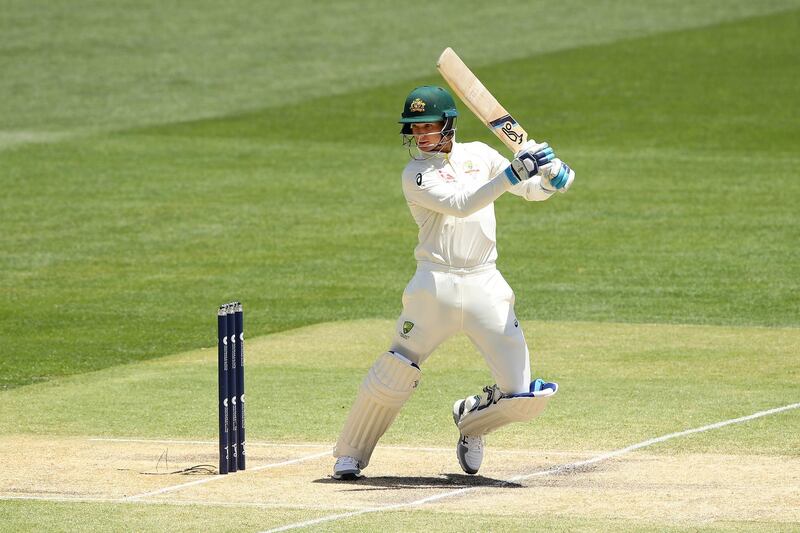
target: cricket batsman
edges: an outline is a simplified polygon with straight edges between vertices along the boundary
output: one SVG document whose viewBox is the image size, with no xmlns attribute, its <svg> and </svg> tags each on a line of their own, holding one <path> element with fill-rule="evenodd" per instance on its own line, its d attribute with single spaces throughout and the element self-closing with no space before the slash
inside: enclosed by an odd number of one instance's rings
<svg viewBox="0 0 800 533">
<path fill-rule="evenodd" d="M 494 200 L 507 191 L 528 201 L 543 201 L 569 189 L 576 174 L 557 157 L 547 143 L 526 142 L 510 161 L 482 142 L 459 143 L 455 140 L 457 111 L 453 97 L 443 87 L 425 86 L 414 89 L 406 99 L 399 124 L 411 158 L 402 173 L 402 186 L 411 214 L 419 228 L 419 242 L 414 253 L 418 268 L 402 295 L 403 311 L 396 323 L 394 339 L 388 351 L 379 356 L 365 377 L 334 449 L 333 479 L 356 480 L 369 463 L 374 448 L 421 380 L 424 361 L 443 341 L 463 330 L 485 359 L 495 383 L 484 388 L 482 393 L 454 401 L 453 416 L 459 435 L 455 451 L 462 470 L 470 475 L 478 472 L 483 458 L 483 436 L 507 423 L 528 421 L 538 416 L 559 386 L 541 379 L 531 380 L 529 351 L 520 324 L 514 313 L 514 293 L 494 264 L 497 258 Z"/>
</svg>

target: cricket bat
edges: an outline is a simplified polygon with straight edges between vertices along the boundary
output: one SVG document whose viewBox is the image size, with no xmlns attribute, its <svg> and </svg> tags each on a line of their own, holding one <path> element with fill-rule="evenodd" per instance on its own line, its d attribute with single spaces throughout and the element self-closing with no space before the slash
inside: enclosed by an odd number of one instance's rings
<svg viewBox="0 0 800 533">
<path fill-rule="evenodd" d="M 460 99 L 512 152 L 516 153 L 524 143 L 529 140 L 529 136 L 522 126 L 516 121 L 485 87 L 452 49 L 448 47 L 442 53 L 437 62 L 437 68 L 444 79 Z"/>
</svg>

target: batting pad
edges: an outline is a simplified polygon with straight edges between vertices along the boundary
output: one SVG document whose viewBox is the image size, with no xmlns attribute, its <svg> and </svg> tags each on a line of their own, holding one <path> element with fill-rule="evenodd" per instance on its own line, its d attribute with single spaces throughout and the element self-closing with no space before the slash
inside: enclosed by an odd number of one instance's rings
<svg viewBox="0 0 800 533">
<path fill-rule="evenodd" d="M 358 458 L 360 468 L 365 468 L 379 439 L 389 427 L 418 384 L 421 372 L 417 365 L 401 355 L 393 352 L 386 352 L 380 356 L 371 368 L 361 385 L 356 399 L 334 449 L 334 457 L 349 456 Z"/>
<path fill-rule="evenodd" d="M 496 386 L 484 388 L 484 394 L 467 398 L 464 405 L 464 411 L 459 418 L 458 427 L 462 435 L 469 436 L 481 436 L 513 422 L 524 422 L 534 419 L 542 413 L 551 397 L 557 392 L 558 387 L 557 383 L 550 383 L 537 380 L 531 383 L 530 392 L 517 394 L 503 394 Z"/>
</svg>

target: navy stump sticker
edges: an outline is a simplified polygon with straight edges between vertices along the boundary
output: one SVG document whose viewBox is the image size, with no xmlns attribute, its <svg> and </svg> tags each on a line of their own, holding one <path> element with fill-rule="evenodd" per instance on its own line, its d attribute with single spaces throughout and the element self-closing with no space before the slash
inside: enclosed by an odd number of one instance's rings
<svg viewBox="0 0 800 533">
<path fill-rule="evenodd" d="M 490 126 L 494 129 L 500 129 L 511 141 L 521 145 L 524 141 L 524 135 L 513 131 L 513 128 L 518 125 L 517 121 L 509 114 L 501 117 L 490 122 Z"/>
</svg>

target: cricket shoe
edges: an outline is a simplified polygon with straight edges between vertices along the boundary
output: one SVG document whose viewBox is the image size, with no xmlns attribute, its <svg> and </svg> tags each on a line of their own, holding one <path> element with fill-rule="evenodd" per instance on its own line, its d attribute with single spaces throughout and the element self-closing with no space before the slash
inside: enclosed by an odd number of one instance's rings
<svg viewBox="0 0 800 533">
<path fill-rule="evenodd" d="M 358 461 L 356 458 L 349 456 L 343 456 L 338 458 L 334 466 L 332 478 L 338 480 L 355 480 L 362 477 Z"/>
<path fill-rule="evenodd" d="M 482 436 L 466 436 L 460 433 L 456 448 L 456 454 L 460 465 L 463 471 L 468 474 L 476 474 L 481 466 L 483 456 L 484 444 Z M 458 428 L 458 423 L 464 411 L 465 405 L 465 400 L 461 399 L 456 401 L 453 407 L 453 418 Z"/>
</svg>

